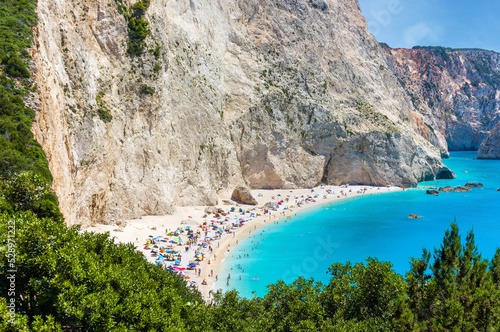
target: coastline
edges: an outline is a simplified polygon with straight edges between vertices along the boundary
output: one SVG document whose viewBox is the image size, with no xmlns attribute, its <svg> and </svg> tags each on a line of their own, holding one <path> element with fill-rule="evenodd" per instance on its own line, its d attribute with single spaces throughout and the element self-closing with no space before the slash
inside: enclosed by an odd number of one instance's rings
<svg viewBox="0 0 500 332">
<path fill-rule="evenodd" d="M 227 237 L 214 252 L 217 258 L 214 264 L 209 265 L 205 263 L 204 270 L 202 266 L 201 280 L 206 279 L 207 285 L 197 287 L 206 301 L 211 298 L 209 292 L 216 292 L 215 285 L 215 277 L 210 275 L 212 269 L 215 276 L 219 275 L 224 269 L 224 260 L 241 241 L 249 237 L 261 228 L 274 222 L 285 218 L 291 214 L 297 214 L 321 205 L 330 203 L 335 201 L 339 201 L 360 196 L 396 192 L 403 190 L 401 187 L 376 187 L 354 186 L 349 186 L 350 189 L 371 188 L 373 189 L 365 193 L 357 193 L 358 190 L 344 196 L 329 197 L 325 199 L 321 199 L 303 206 L 292 208 L 294 209 L 281 210 L 271 216 L 272 218 L 260 217 L 240 228 L 234 237 Z M 274 192 L 283 194 L 291 191 L 287 190 L 275 190 Z M 341 190 L 339 186 L 327 186 L 329 188 Z M 251 191 L 254 195 L 258 191 Z M 229 244 L 229 250 L 226 249 Z M 314 190 L 318 190 L 317 186 Z"/>
<path fill-rule="evenodd" d="M 217 205 L 225 210 L 233 208 L 257 212 L 261 211 L 260 207 L 269 202 L 277 202 L 288 195 L 292 201 L 288 203 L 283 202 L 277 211 L 271 211 L 270 215 L 262 215 L 251 218 L 231 234 L 224 234 L 219 240 L 211 241 L 212 251 L 205 250 L 203 260 L 198 263 L 195 270 L 184 270 L 183 275 L 189 276 L 189 280 L 195 282 L 198 289 L 206 301 L 210 301 L 211 297 L 210 292 L 215 292 L 214 286 L 215 278 L 223 270 L 225 257 L 236 247 L 239 242 L 248 237 L 262 227 L 288 215 L 327 203 L 360 196 L 401 191 L 401 187 L 375 187 L 358 185 L 345 187 L 333 186 L 322 186 L 311 189 L 275 190 L 252 190 L 252 194 L 258 202 L 258 206 L 242 205 Z M 138 251 L 142 252 L 147 260 L 154 264 L 154 260 L 143 244 L 150 238 L 159 234 L 164 234 L 175 230 L 179 227 L 187 227 L 186 223 L 202 223 L 201 219 L 207 206 L 191 206 L 189 207 L 179 207 L 174 214 L 166 216 L 147 216 L 110 225 L 96 225 L 85 228 L 81 230 L 102 233 L 108 232 L 117 242 L 134 244 Z M 184 251 L 184 245 L 180 245 L 180 250 L 183 256 L 181 266 L 186 267 L 189 260 L 194 258 L 195 248 Z M 313 195 L 317 196 L 314 202 L 308 202 L 299 206 L 295 205 L 293 198 L 305 198 Z M 229 200 L 229 197 L 219 197 L 219 201 L 224 200 Z M 202 285 L 203 280 L 207 281 L 206 285 Z M 201 268 L 201 273 L 195 273 Z"/>
</svg>

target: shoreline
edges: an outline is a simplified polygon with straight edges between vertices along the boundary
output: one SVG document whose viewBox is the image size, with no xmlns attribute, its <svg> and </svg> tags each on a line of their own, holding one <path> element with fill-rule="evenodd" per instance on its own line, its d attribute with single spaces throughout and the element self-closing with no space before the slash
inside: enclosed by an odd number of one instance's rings
<svg viewBox="0 0 500 332">
<path fill-rule="evenodd" d="M 210 292 L 216 292 L 215 285 L 215 278 L 211 276 L 208 270 L 213 270 L 213 274 L 217 276 L 223 271 L 225 258 L 235 249 L 239 242 L 246 239 L 263 227 L 287 217 L 290 214 L 297 214 L 321 205 L 330 203 L 336 201 L 341 201 L 350 198 L 355 198 L 360 196 L 396 192 L 404 190 L 399 187 L 370 187 L 373 188 L 384 188 L 379 191 L 373 191 L 365 193 L 352 193 L 351 195 L 336 197 L 331 197 L 313 202 L 306 205 L 285 210 L 278 211 L 279 213 L 272 215 L 271 218 L 261 217 L 253 220 L 238 230 L 234 237 L 227 237 L 213 253 L 217 258 L 216 263 L 208 265 L 206 263 L 200 266 L 202 269 L 201 280 L 205 279 L 208 282 L 206 286 L 198 286 L 199 290 L 206 301 L 211 299 Z M 364 186 L 352 186 L 351 188 Z M 228 244 L 230 248 L 226 251 Z M 245 232 L 250 229 L 249 233 Z"/>
<path fill-rule="evenodd" d="M 241 241 L 247 238 L 264 226 L 294 213 L 332 202 L 360 196 L 402 191 L 401 187 L 378 187 L 355 185 L 357 186 L 323 186 L 307 189 L 295 189 L 291 190 L 281 189 L 252 190 L 252 194 L 258 202 L 257 206 L 243 205 L 216 205 L 225 210 L 233 208 L 257 213 L 255 217 L 240 216 L 248 220 L 240 227 L 228 234 L 224 233 L 220 239 L 208 241 L 213 251 L 205 250 L 203 260 L 197 263 L 195 270 L 185 270 L 181 273 L 188 277 L 189 281 L 194 281 L 198 290 L 206 302 L 211 300 L 211 292 L 215 292 L 215 277 L 223 271 L 225 259 L 237 245 Z M 155 256 L 151 256 L 151 249 L 144 243 L 159 233 L 166 234 L 181 227 L 185 229 L 190 228 L 197 231 L 203 230 L 196 225 L 203 224 L 202 217 L 206 224 L 210 225 L 209 219 L 216 218 L 205 213 L 206 206 L 191 206 L 189 207 L 178 207 L 176 212 L 172 215 L 162 216 L 147 216 L 110 225 L 98 225 L 82 228 L 82 231 L 90 231 L 100 233 L 109 232 L 110 237 L 114 238 L 115 242 L 134 244 L 137 250 L 142 253 L 149 262 L 155 264 Z M 187 245 L 180 243 L 176 248 L 182 255 L 180 267 L 187 267 L 195 258 L 196 248 L 185 249 Z M 260 207 L 269 202 L 276 202 L 283 200 L 277 211 L 272 211 L 268 214 L 257 215 L 263 211 Z M 296 206 L 297 201 L 305 201 L 301 206 Z M 238 218 L 238 212 L 234 211 L 232 217 Z M 315 201 L 308 202 L 308 197 L 314 197 Z M 219 197 L 219 201 L 229 199 L 225 197 Z M 216 232 L 207 231 L 209 236 Z M 201 269 L 201 273 L 196 273 L 196 271 Z M 206 286 L 201 283 L 206 280 Z M 185 236 L 180 234 L 179 238 Z"/>
</svg>

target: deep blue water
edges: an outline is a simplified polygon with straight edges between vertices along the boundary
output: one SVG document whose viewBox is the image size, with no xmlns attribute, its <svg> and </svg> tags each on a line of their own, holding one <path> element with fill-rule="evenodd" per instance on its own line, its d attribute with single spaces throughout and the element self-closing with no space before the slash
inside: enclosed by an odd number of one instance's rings
<svg viewBox="0 0 500 332">
<path fill-rule="evenodd" d="M 463 241 L 469 230 L 473 229 L 476 237 L 476 242 L 483 257 L 491 258 L 500 244 L 500 216 L 499 212 L 500 192 L 495 191 L 500 187 L 500 161 L 474 160 L 477 152 L 456 152 L 443 162 L 456 173 L 457 179 L 420 183 L 419 187 L 404 192 L 370 195 L 345 200 L 329 205 L 325 204 L 300 212 L 290 220 L 263 227 L 255 236 L 241 242 L 225 260 L 225 270 L 219 277 L 219 283 L 215 286 L 225 290 L 235 288 L 244 296 L 251 297 L 254 290 L 259 297 L 266 293 L 266 285 L 281 279 L 288 283 L 301 276 L 328 283 L 327 269 L 332 263 L 349 261 L 353 263 L 365 261 L 368 256 L 393 263 L 395 271 L 404 275 L 409 269 L 409 257 L 421 257 L 423 247 L 432 250 L 441 244 L 445 232 L 456 217 Z M 474 188 L 468 193 L 442 193 L 438 196 L 426 195 L 427 186 L 463 185 L 468 182 L 482 182 L 485 188 Z M 410 213 L 425 216 L 420 219 L 408 219 Z M 230 287 L 226 286 L 226 276 L 231 273 Z M 243 257 L 248 252 L 251 257 Z"/>
</svg>

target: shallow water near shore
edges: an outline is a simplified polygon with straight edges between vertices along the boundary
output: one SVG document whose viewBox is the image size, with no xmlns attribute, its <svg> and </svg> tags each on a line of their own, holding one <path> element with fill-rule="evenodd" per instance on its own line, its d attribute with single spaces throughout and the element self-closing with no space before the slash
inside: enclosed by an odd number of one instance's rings
<svg viewBox="0 0 500 332">
<path fill-rule="evenodd" d="M 243 241 L 229 253 L 215 286 L 224 290 L 237 289 L 243 297 L 265 296 L 267 285 L 281 279 L 288 283 L 301 276 L 328 283 L 327 269 L 334 262 L 364 262 L 368 256 L 391 262 L 395 271 L 404 275 L 409 269 L 409 257 L 421 257 L 423 246 L 431 250 L 441 244 L 445 232 L 455 217 L 464 241 L 468 230 L 474 229 L 476 243 L 484 258 L 491 259 L 500 243 L 500 216 L 498 209 L 500 198 L 500 161 L 474 160 L 477 152 L 454 152 L 444 163 L 456 173 L 457 179 L 420 183 L 419 187 L 402 192 L 361 196 L 319 206 L 298 212 L 289 219 L 280 219 L 278 224 L 267 225 Z M 485 188 L 475 188 L 465 193 L 442 193 L 438 196 L 425 194 L 428 186 L 463 185 L 468 182 L 482 182 Z M 419 219 L 408 219 L 409 213 L 424 216 Z M 225 282 L 229 273 L 231 277 L 228 287 Z"/>
</svg>

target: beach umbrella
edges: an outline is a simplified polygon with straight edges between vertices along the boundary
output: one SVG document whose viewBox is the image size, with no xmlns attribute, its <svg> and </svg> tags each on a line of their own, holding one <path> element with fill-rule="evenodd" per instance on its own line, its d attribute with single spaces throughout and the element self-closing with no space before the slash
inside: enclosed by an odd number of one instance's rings
<svg viewBox="0 0 500 332">
<path fill-rule="evenodd" d="M 189 263 L 188 266 L 196 266 L 196 263 L 192 262 L 193 263 Z"/>
</svg>

